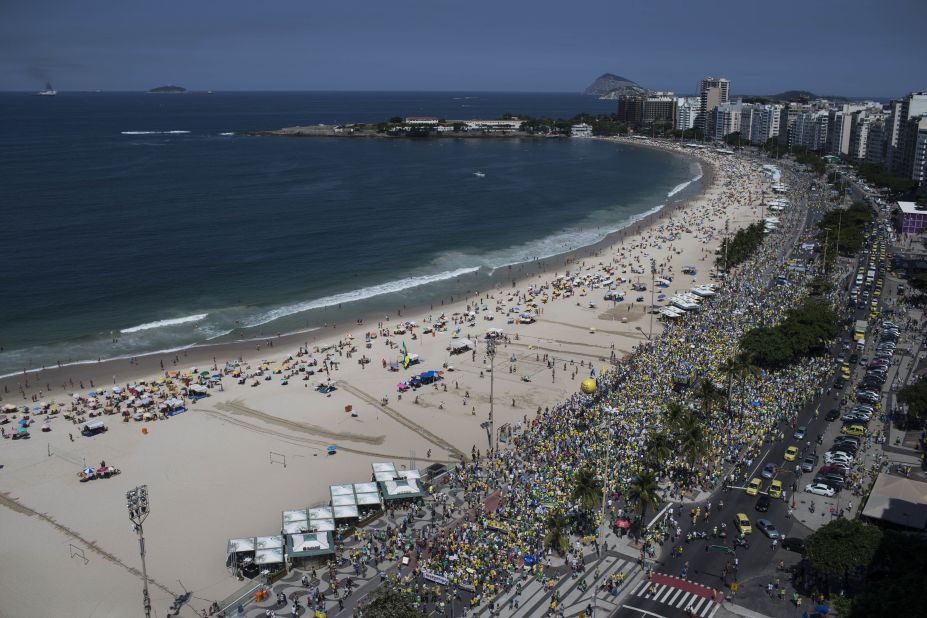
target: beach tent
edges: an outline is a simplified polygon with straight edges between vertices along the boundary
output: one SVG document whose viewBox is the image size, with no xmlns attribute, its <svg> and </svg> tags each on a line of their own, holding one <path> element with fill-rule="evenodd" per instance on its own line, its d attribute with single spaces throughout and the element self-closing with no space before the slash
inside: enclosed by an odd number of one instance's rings
<svg viewBox="0 0 927 618">
<path fill-rule="evenodd" d="M 452 353 L 461 353 L 469 350 L 473 348 L 473 342 L 468 339 L 457 339 L 451 341 L 450 347 Z"/>
<path fill-rule="evenodd" d="M 328 506 L 318 507 L 310 508 L 308 512 L 309 516 L 309 529 L 316 531 L 335 531 L 334 515 L 332 507 Z"/>
<path fill-rule="evenodd" d="M 354 490 L 357 504 L 359 507 L 372 506 L 377 506 L 382 504 L 377 483 L 373 482 L 367 483 L 354 483 Z"/>
</svg>

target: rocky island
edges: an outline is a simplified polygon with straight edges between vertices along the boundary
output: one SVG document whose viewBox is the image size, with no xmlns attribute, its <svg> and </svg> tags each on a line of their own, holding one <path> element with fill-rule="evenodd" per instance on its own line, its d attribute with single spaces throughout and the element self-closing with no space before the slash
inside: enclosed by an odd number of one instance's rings
<svg viewBox="0 0 927 618">
<path fill-rule="evenodd" d="M 182 87 L 174 85 L 166 85 L 153 88 L 147 91 L 148 93 L 159 94 L 176 94 L 185 93 L 189 91 Z"/>
</svg>

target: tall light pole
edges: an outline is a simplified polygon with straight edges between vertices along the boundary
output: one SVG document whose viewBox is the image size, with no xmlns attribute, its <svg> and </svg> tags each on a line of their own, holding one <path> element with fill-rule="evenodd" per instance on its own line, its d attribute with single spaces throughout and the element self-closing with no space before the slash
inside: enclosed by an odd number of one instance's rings
<svg viewBox="0 0 927 618">
<path fill-rule="evenodd" d="M 143 533 L 143 523 L 150 511 L 148 498 L 147 485 L 141 485 L 131 490 L 126 493 L 127 507 L 130 519 L 134 525 L 134 530 L 138 533 L 143 579 L 143 604 L 146 618 L 151 618 L 151 607 L 145 558 L 145 547 Z"/>
<path fill-rule="evenodd" d="M 486 342 L 487 349 L 486 353 L 490 360 L 490 395 L 489 402 L 490 406 L 488 423 L 489 437 L 489 447 L 491 452 L 493 451 L 494 433 L 494 360 L 496 352 L 494 339 L 488 338 Z"/>
<path fill-rule="evenodd" d="M 601 516 L 597 533 L 600 550 L 604 552 L 603 547 L 603 533 L 606 516 L 606 505 L 610 476 L 610 449 L 611 433 L 609 425 L 606 423 L 605 429 L 606 433 L 606 438 L 604 441 L 606 451 L 605 464 L 605 469 L 603 477 L 603 481 L 601 507 Z M 591 589 L 593 597 L 592 608 L 593 606 L 592 616 L 595 617 L 597 613 L 597 589 L 594 581 Z"/>
<path fill-rule="evenodd" d="M 650 320 L 648 341 L 652 340 L 653 328 L 654 302 L 656 268 L 655 259 L 651 258 L 651 297 L 650 316 Z"/>
</svg>

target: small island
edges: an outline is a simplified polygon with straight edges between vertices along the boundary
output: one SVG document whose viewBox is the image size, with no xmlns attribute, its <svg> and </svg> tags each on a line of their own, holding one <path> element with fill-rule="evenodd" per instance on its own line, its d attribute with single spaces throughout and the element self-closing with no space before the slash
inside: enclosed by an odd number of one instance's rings
<svg viewBox="0 0 927 618">
<path fill-rule="evenodd" d="M 159 87 L 153 88 L 147 91 L 148 93 L 159 94 L 176 94 L 185 93 L 189 91 L 182 87 L 174 85 L 165 85 Z"/>
</svg>

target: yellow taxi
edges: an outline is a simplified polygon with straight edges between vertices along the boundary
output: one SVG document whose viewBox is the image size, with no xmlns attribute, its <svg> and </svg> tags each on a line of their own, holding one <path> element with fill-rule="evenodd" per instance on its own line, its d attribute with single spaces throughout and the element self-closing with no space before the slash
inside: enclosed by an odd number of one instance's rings
<svg viewBox="0 0 927 618">
<path fill-rule="evenodd" d="M 739 513 L 734 517 L 735 524 L 740 534 L 745 535 L 752 533 L 752 527 L 750 521 L 747 516 L 743 513 Z"/>
<path fill-rule="evenodd" d="M 861 425 L 853 424 L 855 425 L 849 425 L 842 427 L 841 432 L 846 435 L 854 437 L 864 437 L 866 432 L 865 428 Z"/>
<path fill-rule="evenodd" d="M 849 380 L 851 376 L 850 366 L 845 362 L 840 369 L 841 375 L 845 380 Z"/>
<path fill-rule="evenodd" d="M 747 495 L 754 496 L 758 495 L 760 489 L 762 485 L 762 480 L 759 478 L 753 478 L 747 486 L 745 491 Z"/>
<path fill-rule="evenodd" d="M 784 456 L 785 461 L 795 461 L 799 453 L 799 449 L 795 446 L 791 446 L 786 449 Z"/>
<path fill-rule="evenodd" d="M 778 480 L 773 480 L 770 486 L 768 494 L 769 494 L 770 498 L 781 499 L 782 495 L 782 482 Z"/>
</svg>

